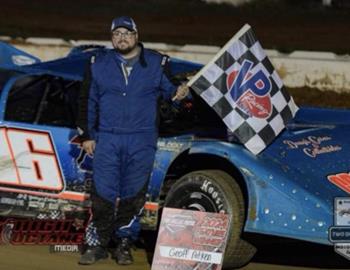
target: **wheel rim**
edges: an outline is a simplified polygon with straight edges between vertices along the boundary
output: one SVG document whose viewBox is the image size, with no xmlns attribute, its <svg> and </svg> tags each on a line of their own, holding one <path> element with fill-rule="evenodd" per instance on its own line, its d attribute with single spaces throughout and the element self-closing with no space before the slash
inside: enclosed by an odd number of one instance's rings
<svg viewBox="0 0 350 270">
<path fill-rule="evenodd" d="M 183 195 L 179 201 L 171 203 L 172 206 L 173 204 L 177 207 L 184 209 L 194 210 L 198 211 L 207 212 L 218 212 L 218 210 L 215 204 L 211 198 L 207 195 L 205 193 L 199 192 L 191 192 Z"/>
</svg>

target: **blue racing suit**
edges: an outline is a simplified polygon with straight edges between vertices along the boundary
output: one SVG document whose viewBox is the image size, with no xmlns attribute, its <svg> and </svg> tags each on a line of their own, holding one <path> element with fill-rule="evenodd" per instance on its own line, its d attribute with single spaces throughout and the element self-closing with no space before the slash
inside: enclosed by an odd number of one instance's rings
<svg viewBox="0 0 350 270">
<path fill-rule="evenodd" d="M 141 49 L 138 61 L 134 64 L 129 75 L 125 71 L 125 60 L 114 50 L 108 50 L 92 58 L 91 64 L 81 91 L 78 122 L 78 126 L 84 130 L 82 137 L 85 140 L 92 139 L 96 141 L 96 147 L 93 162 L 92 222 L 96 229 L 99 244 L 106 246 L 114 229 L 118 237 L 129 237 L 136 240 L 139 230 L 137 217 L 143 205 L 149 177 L 152 170 L 156 148 L 158 134 L 157 119 L 159 98 L 171 99 L 177 87 L 167 78 L 167 57 L 151 50 L 145 49 L 140 43 Z"/>
</svg>

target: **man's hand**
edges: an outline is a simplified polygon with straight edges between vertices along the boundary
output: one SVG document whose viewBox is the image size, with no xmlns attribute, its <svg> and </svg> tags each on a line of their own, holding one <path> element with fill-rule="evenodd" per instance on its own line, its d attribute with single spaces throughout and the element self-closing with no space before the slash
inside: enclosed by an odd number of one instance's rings
<svg viewBox="0 0 350 270">
<path fill-rule="evenodd" d="M 82 146 L 85 151 L 88 155 L 92 156 L 95 150 L 96 143 L 95 140 L 87 140 L 82 143 Z"/>
<path fill-rule="evenodd" d="M 183 85 L 178 86 L 176 93 L 176 94 L 172 99 L 172 101 L 178 100 L 182 100 L 183 99 L 187 96 L 189 92 L 189 87 L 185 84 L 181 84 Z"/>
</svg>

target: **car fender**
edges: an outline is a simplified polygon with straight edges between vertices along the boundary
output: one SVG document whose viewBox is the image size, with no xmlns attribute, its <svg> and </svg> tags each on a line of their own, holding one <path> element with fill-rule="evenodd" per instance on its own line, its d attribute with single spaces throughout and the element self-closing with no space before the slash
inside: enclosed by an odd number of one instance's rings
<svg viewBox="0 0 350 270">
<path fill-rule="evenodd" d="M 214 143 L 212 142 L 193 144 L 189 151 L 189 155 L 194 154 L 209 154 L 227 159 L 241 174 L 247 189 L 247 213 L 244 231 L 253 232 L 288 237 L 320 243 L 327 244 L 331 244 L 328 240 L 328 227 L 332 226 L 333 220 L 333 202 L 330 196 L 326 198 L 308 187 L 295 179 L 305 179 L 306 176 L 297 171 L 282 164 L 263 155 L 255 156 L 245 149 L 240 145 L 223 142 L 219 142 Z M 305 183 L 312 181 L 313 179 L 309 181 L 302 181 Z"/>
</svg>

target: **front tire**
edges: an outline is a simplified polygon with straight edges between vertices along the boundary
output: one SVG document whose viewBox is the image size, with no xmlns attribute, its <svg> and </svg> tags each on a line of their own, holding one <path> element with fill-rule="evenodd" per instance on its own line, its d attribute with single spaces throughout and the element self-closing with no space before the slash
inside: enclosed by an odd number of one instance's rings
<svg viewBox="0 0 350 270">
<path fill-rule="evenodd" d="M 229 269 L 241 267 L 249 262 L 256 251 L 255 247 L 240 238 L 245 218 L 245 209 L 243 196 L 240 188 L 233 177 L 225 172 L 217 170 L 205 170 L 201 171 L 196 171 L 186 174 L 173 185 L 167 195 L 164 206 L 169 207 L 193 210 L 209 212 L 222 212 L 231 215 L 231 221 L 223 265 L 223 269 Z"/>
</svg>

